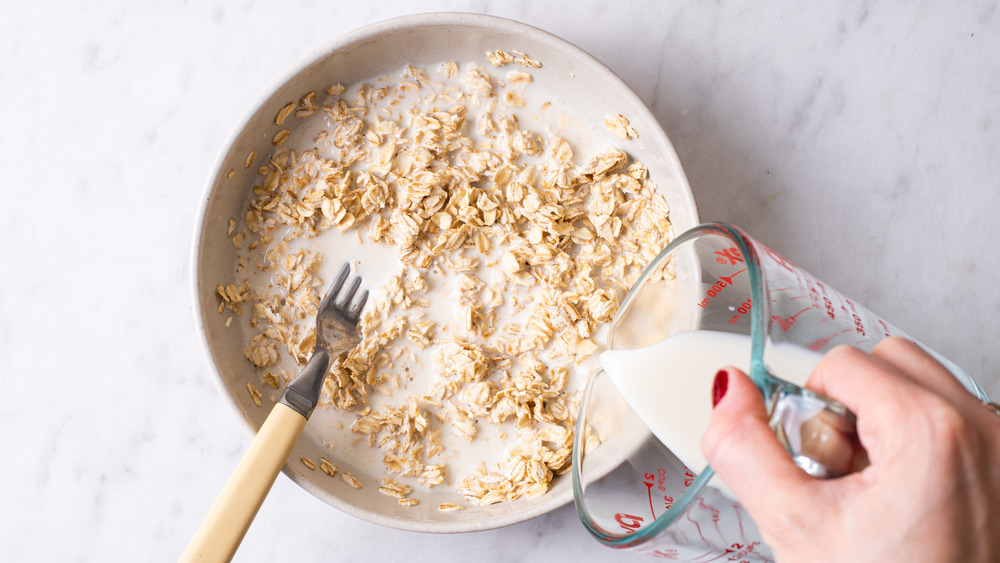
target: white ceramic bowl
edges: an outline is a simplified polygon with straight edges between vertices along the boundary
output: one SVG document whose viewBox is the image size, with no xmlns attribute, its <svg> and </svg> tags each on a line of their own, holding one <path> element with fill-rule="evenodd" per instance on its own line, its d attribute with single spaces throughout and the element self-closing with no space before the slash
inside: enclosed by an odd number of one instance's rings
<svg viewBox="0 0 1000 563">
<path fill-rule="evenodd" d="M 273 148 L 270 141 L 279 129 L 273 119 L 282 106 L 310 91 L 321 92 L 332 83 L 353 84 L 395 72 L 410 64 L 432 69 L 444 61 L 472 62 L 491 68 L 484 53 L 498 49 L 519 50 L 544 63 L 541 69 L 530 69 L 534 79 L 532 88 L 571 107 L 582 123 L 591 124 L 594 138 L 602 144 L 622 146 L 634 159 L 645 163 L 671 209 L 670 217 L 675 233 L 697 224 L 697 213 L 689 187 L 673 147 L 652 114 L 624 82 L 593 57 L 565 41 L 530 26 L 490 16 L 455 13 L 437 13 L 403 17 L 365 27 L 331 42 L 300 66 L 256 107 L 223 149 L 207 191 L 195 237 L 194 259 L 195 299 L 204 340 L 223 388 L 247 425 L 256 432 L 279 393 L 264 386 L 263 408 L 253 404 L 245 383 L 260 378 L 245 358 L 242 333 L 225 327 L 227 315 L 218 314 L 217 282 L 234 279 L 237 252 L 226 235 L 229 217 L 244 217 L 250 189 L 258 180 L 256 168 Z M 376 492 L 381 475 L 367 475 L 351 461 L 381 454 L 365 445 L 337 444 L 336 459 L 341 471 L 350 471 L 361 481 L 374 484 L 358 490 L 294 460 L 283 469 L 287 476 L 320 499 L 359 518 L 400 529 L 431 532 L 463 532 L 495 528 L 527 520 L 557 508 L 573 499 L 569 473 L 555 478 L 549 492 L 538 497 L 485 506 L 472 506 L 445 484 L 423 494 L 419 506 L 401 507 L 395 499 Z M 318 461 L 325 438 L 323 425 L 310 422 L 289 459 L 296 460 L 304 456 Z M 617 112 L 628 117 L 640 136 L 626 143 L 604 130 L 604 115 Z M 442 512 L 436 508 L 441 502 L 456 502 L 469 506 L 460 512 Z M 255 165 L 245 169 L 243 160 L 255 148 L 260 155 Z"/>
</svg>

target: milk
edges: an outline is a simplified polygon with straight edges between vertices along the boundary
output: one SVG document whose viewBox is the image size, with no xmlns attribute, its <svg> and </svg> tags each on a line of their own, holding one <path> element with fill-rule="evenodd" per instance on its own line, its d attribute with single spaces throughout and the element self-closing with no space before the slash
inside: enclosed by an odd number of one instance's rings
<svg viewBox="0 0 1000 563">
<path fill-rule="evenodd" d="M 696 330 L 675 335 L 651 346 L 628 350 L 608 350 L 600 355 L 600 360 L 606 372 L 626 401 L 657 438 L 665 445 L 693 472 L 700 472 L 708 465 L 699 447 L 703 431 L 707 427 L 712 410 L 712 382 L 715 374 L 721 367 L 734 366 L 748 373 L 751 359 L 751 340 L 749 335 L 712 331 Z M 802 386 L 820 358 L 820 354 L 791 344 L 782 343 L 768 345 L 763 362 L 774 376 Z"/>
</svg>

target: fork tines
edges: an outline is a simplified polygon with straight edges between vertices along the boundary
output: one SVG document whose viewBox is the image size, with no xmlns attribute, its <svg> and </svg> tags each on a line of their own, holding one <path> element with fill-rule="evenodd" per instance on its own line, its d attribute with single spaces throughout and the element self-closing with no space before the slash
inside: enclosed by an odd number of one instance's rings
<svg viewBox="0 0 1000 563">
<path fill-rule="evenodd" d="M 362 282 L 360 276 L 354 278 L 343 297 L 338 300 L 338 296 L 350 273 L 350 264 L 344 263 L 329 291 L 321 303 L 319 308 L 320 314 L 330 308 L 337 310 L 353 321 L 357 321 L 365 305 L 369 294 L 368 290 L 363 291 L 358 299 L 357 303 L 351 306 L 352 301 Z"/>
</svg>

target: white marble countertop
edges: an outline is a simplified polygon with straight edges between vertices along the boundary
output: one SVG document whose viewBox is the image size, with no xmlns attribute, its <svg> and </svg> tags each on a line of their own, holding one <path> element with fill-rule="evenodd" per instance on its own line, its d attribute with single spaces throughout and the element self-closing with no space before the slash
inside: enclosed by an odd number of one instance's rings
<svg viewBox="0 0 1000 563">
<path fill-rule="evenodd" d="M 0 449 L 0 550 L 8 561 L 169 561 L 176 558 L 250 440 L 216 385 L 200 343 L 192 311 L 189 257 L 194 220 L 215 155 L 244 114 L 277 79 L 312 50 L 353 28 L 406 13 L 443 10 L 478 11 L 520 20 L 559 35 L 595 55 L 631 84 L 660 120 L 681 156 L 704 220 L 729 220 L 966 368 L 995 396 L 1000 394 L 1000 297 L 998 252 L 1000 199 L 1000 15 L 997 2 L 832 2 L 809 10 L 796 3 L 706 3 L 565 1 L 208 2 L 111 1 L 83 3 L 58 0 L 7 5 L 0 23 L 0 166 L 2 172 L 0 298 Z M 590 538 L 570 505 L 530 522 L 494 531 L 448 536 L 401 532 L 357 520 L 325 505 L 280 476 L 237 557 L 237 561 L 403 560 L 408 561 L 639 560 L 643 557 L 613 553 Z"/>
</svg>

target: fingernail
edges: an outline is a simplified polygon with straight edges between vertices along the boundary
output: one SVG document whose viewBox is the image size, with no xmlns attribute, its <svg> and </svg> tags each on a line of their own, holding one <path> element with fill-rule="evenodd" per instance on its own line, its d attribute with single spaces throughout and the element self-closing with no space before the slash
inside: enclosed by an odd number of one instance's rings
<svg viewBox="0 0 1000 563">
<path fill-rule="evenodd" d="M 713 408 L 716 406 L 726 393 L 728 386 L 728 374 L 727 370 L 723 369 L 717 372 L 714 379 L 712 393 Z"/>
</svg>

